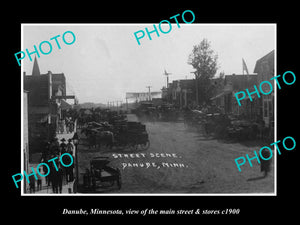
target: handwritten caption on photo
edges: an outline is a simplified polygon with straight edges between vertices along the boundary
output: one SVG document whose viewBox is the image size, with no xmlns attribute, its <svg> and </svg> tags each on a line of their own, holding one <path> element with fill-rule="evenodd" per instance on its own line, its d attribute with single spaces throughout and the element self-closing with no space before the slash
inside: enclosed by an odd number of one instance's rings
<svg viewBox="0 0 300 225">
<path fill-rule="evenodd" d="M 122 167 L 123 171 L 126 168 L 146 168 L 144 169 L 153 168 L 159 169 L 162 168 L 188 168 L 188 165 L 185 164 L 181 162 L 181 156 L 179 156 L 175 153 L 147 153 L 117 154 L 115 153 L 111 156 L 116 159 L 133 159 L 136 161 L 132 162 L 133 161 L 127 162 L 121 162 Z M 158 158 L 161 161 L 157 161 Z M 156 161 L 152 160 L 156 159 Z M 146 161 L 143 160 L 148 160 Z"/>
</svg>

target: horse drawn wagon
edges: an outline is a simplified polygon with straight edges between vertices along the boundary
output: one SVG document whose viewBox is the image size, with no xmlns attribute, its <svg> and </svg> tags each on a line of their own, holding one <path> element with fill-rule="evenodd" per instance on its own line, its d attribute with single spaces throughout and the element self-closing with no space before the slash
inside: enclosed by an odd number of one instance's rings
<svg viewBox="0 0 300 225">
<path fill-rule="evenodd" d="M 115 145 L 119 147 L 127 148 L 128 147 L 135 150 L 139 148 L 142 150 L 146 150 L 149 148 L 150 144 L 148 133 L 147 133 L 145 125 L 140 123 L 141 122 L 126 122 L 125 126 L 124 124 L 120 126 L 115 126 Z"/>
<path fill-rule="evenodd" d="M 121 149 L 129 148 L 133 150 L 139 149 L 144 150 L 148 149 L 150 145 L 149 137 L 145 125 L 138 122 L 131 122 L 124 120 L 115 120 L 112 125 L 107 122 L 101 123 L 92 122 L 87 124 L 86 128 L 83 128 L 81 132 L 85 134 L 87 138 L 88 145 L 91 147 L 98 147 L 105 146 L 111 148 L 109 149 L 116 148 L 123 148 Z"/>
</svg>

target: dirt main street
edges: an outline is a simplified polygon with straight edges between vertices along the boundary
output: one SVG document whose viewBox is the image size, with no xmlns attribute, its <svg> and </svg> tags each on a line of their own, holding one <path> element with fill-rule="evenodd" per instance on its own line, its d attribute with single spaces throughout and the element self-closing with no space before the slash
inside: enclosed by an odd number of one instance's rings
<svg viewBox="0 0 300 225">
<path fill-rule="evenodd" d="M 254 156 L 253 151 L 258 150 L 263 146 L 248 147 L 237 143 L 228 144 L 214 139 L 204 137 L 194 130 L 185 126 L 183 122 L 143 122 L 146 126 L 150 141 L 150 146 L 148 150 L 143 151 L 99 149 L 88 149 L 87 146 L 80 145 L 78 153 L 79 167 L 79 173 L 85 173 L 85 168 L 89 168 L 89 161 L 92 157 L 99 156 L 108 156 L 112 158 L 112 165 L 116 167 L 120 168 L 122 176 L 122 186 L 121 190 L 114 189 L 108 191 L 115 193 L 196 193 L 202 194 L 213 193 L 274 193 L 274 164 L 272 158 L 271 171 L 266 178 L 262 178 L 259 165 L 256 160 L 252 160 L 253 166 L 251 168 L 248 162 L 241 167 L 242 171 L 239 172 L 235 163 L 235 158 L 243 156 L 248 153 L 249 157 Z M 135 115 L 129 115 L 128 120 L 136 120 Z"/>
</svg>

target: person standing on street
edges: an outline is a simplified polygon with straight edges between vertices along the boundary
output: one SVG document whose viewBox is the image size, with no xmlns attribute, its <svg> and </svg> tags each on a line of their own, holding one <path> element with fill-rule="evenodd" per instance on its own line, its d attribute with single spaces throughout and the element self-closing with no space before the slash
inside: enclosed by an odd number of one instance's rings
<svg viewBox="0 0 300 225">
<path fill-rule="evenodd" d="M 37 179 L 38 177 L 37 184 L 37 188 L 38 192 L 40 190 L 42 190 L 42 178 L 40 174 L 41 174 L 41 168 L 39 168 L 39 173 L 37 173 Z"/>
<path fill-rule="evenodd" d="M 66 146 L 66 152 L 72 155 L 73 155 L 73 152 L 74 146 L 72 142 L 72 139 L 68 139 L 68 144 Z"/>
<path fill-rule="evenodd" d="M 62 189 L 63 177 L 63 170 L 59 164 L 59 167 L 57 173 L 57 177 L 58 189 L 59 193 L 62 193 Z"/>
<path fill-rule="evenodd" d="M 49 177 L 49 183 L 51 183 L 52 187 L 52 192 L 54 193 L 58 193 L 58 170 L 57 172 L 54 166 L 55 165 L 49 165 L 50 170 L 50 174 L 48 175 Z M 51 158 L 57 157 L 55 156 L 57 155 L 52 155 L 52 156 Z"/>
<path fill-rule="evenodd" d="M 260 157 L 261 165 L 261 172 L 265 172 L 264 173 L 263 177 L 266 177 L 267 176 L 269 171 L 270 171 L 270 167 L 271 161 L 272 160 L 265 160 Z M 271 152 L 266 149 L 263 149 L 261 152 L 262 157 L 265 157 L 263 158 L 267 159 L 269 158 L 271 154 L 269 153 Z"/>
<path fill-rule="evenodd" d="M 66 149 L 67 145 L 65 143 L 66 139 L 65 141 L 65 138 L 62 138 L 61 141 L 62 143 L 60 145 L 60 153 L 62 154 L 66 153 Z"/>
<path fill-rule="evenodd" d="M 30 189 L 30 193 L 35 193 L 35 178 L 32 176 L 29 177 L 29 180 L 30 184 L 29 182 Z"/>
</svg>

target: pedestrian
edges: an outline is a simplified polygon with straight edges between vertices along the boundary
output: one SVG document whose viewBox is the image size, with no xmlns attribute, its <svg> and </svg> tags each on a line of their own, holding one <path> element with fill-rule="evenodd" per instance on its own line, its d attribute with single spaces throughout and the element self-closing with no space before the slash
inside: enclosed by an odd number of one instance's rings
<svg viewBox="0 0 300 225">
<path fill-rule="evenodd" d="M 70 165 L 72 166 L 66 167 L 65 166 L 66 176 L 66 181 L 68 182 L 72 182 L 74 178 L 73 173 L 74 164 Z M 67 165 L 71 164 L 71 160 L 68 156 L 64 161 L 65 164 Z"/>
<path fill-rule="evenodd" d="M 56 170 L 50 173 L 52 173 L 51 179 L 52 189 L 53 193 L 58 193 L 58 175 Z"/>
<path fill-rule="evenodd" d="M 70 124 L 70 120 L 69 122 L 66 118 L 66 123 L 65 121 L 66 127 L 66 133 L 69 133 L 70 129 L 69 131 Z"/>
<path fill-rule="evenodd" d="M 35 178 L 32 176 L 29 177 L 29 180 L 30 184 L 29 182 L 30 189 L 30 193 L 35 193 Z"/>
<path fill-rule="evenodd" d="M 70 121 L 69 117 L 67 117 L 65 118 L 66 132 L 69 133 L 69 129 Z"/>
<path fill-rule="evenodd" d="M 39 172 L 37 174 L 37 179 L 38 177 L 37 182 L 37 188 L 38 192 L 40 190 L 42 190 L 42 176 L 40 175 L 41 173 L 41 168 L 39 168 Z"/>
<path fill-rule="evenodd" d="M 271 155 L 269 150 L 265 149 L 264 148 L 261 152 L 262 157 L 260 157 L 261 165 L 261 172 L 265 173 L 264 174 L 263 177 L 266 177 L 267 176 L 269 171 L 270 171 L 270 168 L 271 160 L 263 160 L 266 159 L 270 158 L 270 154 Z M 261 158 L 263 157 L 264 159 Z"/>
<path fill-rule="evenodd" d="M 47 167 L 43 165 L 42 168 L 43 175 L 44 174 L 50 174 L 50 171 L 48 171 L 48 167 Z M 49 176 L 46 176 L 45 179 L 46 185 L 49 186 L 50 186 L 50 183 Z M 47 162 L 49 158 L 49 155 L 47 155 L 47 157 L 41 162 Z"/>
<path fill-rule="evenodd" d="M 55 167 L 53 166 L 55 165 L 49 165 L 50 170 L 50 174 L 48 175 L 49 179 L 49 185 L 51 182 L 52 188 L 52 193 L 58 193 L 58 175 Z M 55 155 L 51 155 L 53 156 L 51 158 L 57 157 Z"/>
<path fill-rule="evenodd" d="M 63 118 L 61 121 L 61 133 L 64 133 L 65 129 L 65 121 Z"/>
<path fill-rule="evenodd" d="M 74 130 L 74 123 L 75 122 L 71 121 L 69 123 L 69 131 L 71 134 Z"/>
<path fill-rule="evenodd" d="M 62 189 L 63 175 L 63 170 L 59 164 L 58 172 L 57 170 L 57 175 L 58 189 L 59 193 L 62 193 Z"/>
<path fill-rule="evenodd" d="M 61 139 L 60 150 L 61 155 L 62 154 L 66 153 L 66 149 L 67 145 L 65 143 L 66 139 L 65 141 L 65 138 L 63 138 Z"/>
<path fill-rule="evenodd" d="M 73 152 L 74 146 L 72 142 L 72 139 L 68 139 L 68 144 L 66 146 L 66 152 L 72 155 L 73 155 Z"/>
<path fill-rule="evenodd" d="M 60 119 L 57 124 L 56 131 L 58 133 L 60 133 L 60 129 L 61 125 Z"/>
</svg>

